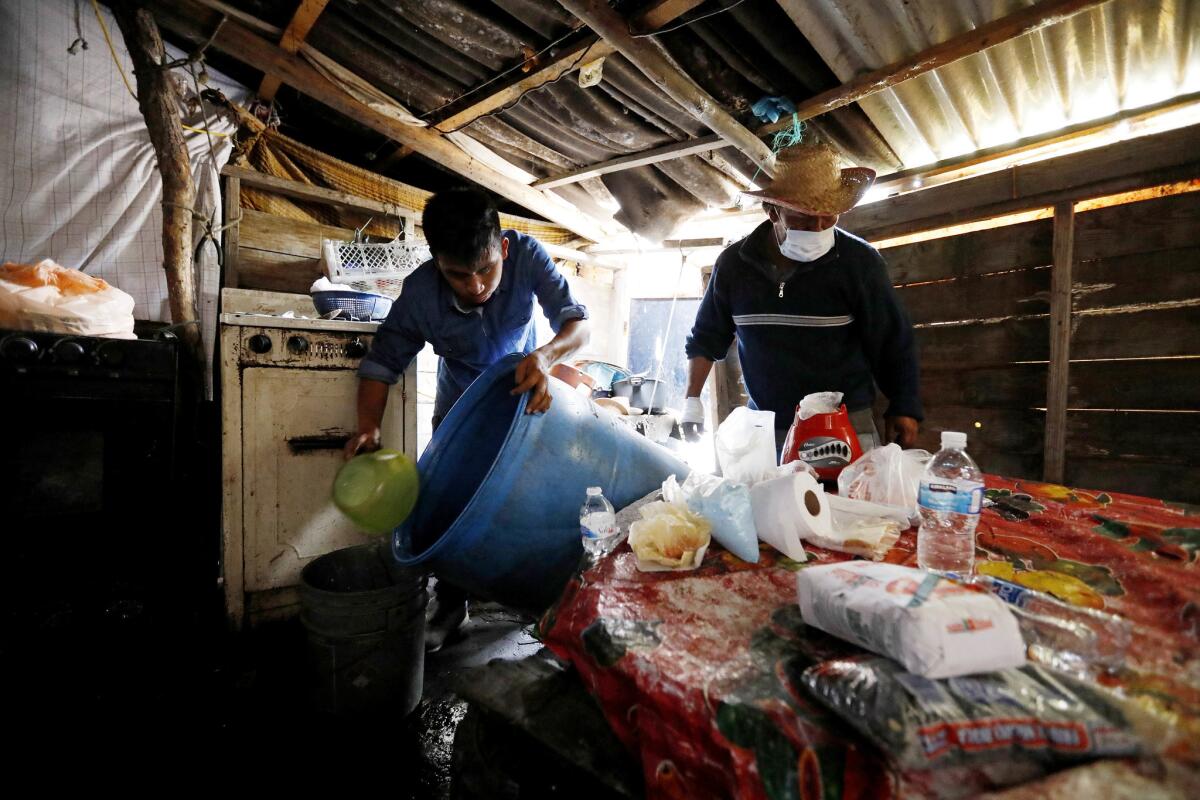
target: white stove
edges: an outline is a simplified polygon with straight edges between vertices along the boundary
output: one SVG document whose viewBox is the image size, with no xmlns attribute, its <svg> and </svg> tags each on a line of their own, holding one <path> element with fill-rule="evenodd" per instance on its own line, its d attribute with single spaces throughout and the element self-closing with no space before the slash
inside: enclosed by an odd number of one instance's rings
<svg viewBox="0 0 1200 800">
<path fill-rule="evenodd" d="M 315 313 L 308 296 L 230 289 L 222 291 L 221 326 L 224 508 L 223 519 L 223 578 L 227 615 L 236 627 L 291 616 L 299 611 L 299 572 L 311 560 L 330 551 L 368 541 L 333 506 L 330 498 L 333 479 L 343 462 L 342 447 L 356 429 L 357 366 L 373 341 L 377 323 L 304 318 Z M 392 390 L 382 430 L 383 445 L 416 456 L 416 361 Z"/>
</svg>

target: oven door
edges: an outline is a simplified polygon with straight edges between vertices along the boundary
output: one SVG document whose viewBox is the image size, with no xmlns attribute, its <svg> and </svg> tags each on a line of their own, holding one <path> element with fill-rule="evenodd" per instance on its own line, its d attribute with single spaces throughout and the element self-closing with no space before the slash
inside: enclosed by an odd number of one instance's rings
<svg viewBox="0 0 1200 800">
<path fill-rule="evenodd" d="M 243 374 L 243 510 L 245 591 L 256 592 L 298 585 L 302 568 L 316 557 L 337 549 L 367 542 L 367 535 L 356 529 L 334 506 L 331 499 L 333 479 L 344 462 L 342 447 L 356 427 L 357 378 L 355 371 L 267 367 L 246 369 Z M 404 405 L 397 390 L 389 402 L 382 430 L 383 446 L 403 450 Z"/>
<path fill-rule="evenodd" d="M 6 429 L 0 455 L 0 506 L 5 516 L 6 562 L 9 570 L 7 610 L 38 629 L 53 615 L 56 625 L 65 623 L 64 613 L 77 620 L 101 614 L 118 600 L 143 606 L 153 598 L 175 593 L 194 553 L 187 549 L 194 533 L 182 525 L 175 465 L 176 411 L 173 402 L 136 399 L 136 392 L 118 398 L 34 396 L 30 386 L 13 387 L 0 405 Z"/>
</svg>

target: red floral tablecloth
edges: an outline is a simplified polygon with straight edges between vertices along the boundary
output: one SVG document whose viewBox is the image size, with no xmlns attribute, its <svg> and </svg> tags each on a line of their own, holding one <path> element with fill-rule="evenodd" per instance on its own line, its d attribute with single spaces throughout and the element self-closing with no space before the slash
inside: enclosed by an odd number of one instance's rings
<svg viewBox="0 0 1200 800">
<path fill-rule="evenodd" d="M 762 545 L 758 564 L 744 563 L 714 543 L 699 570 L 683 573 L 640 573 L 625 546 L 576 578 L 541 622 L 542 638 L 555 653 L 571 661 L 601 705 L 613 730 L 642 759 L 649 798 L 836 798 L 896 796 L 959 796 L 1028 778 L 1016 764 L 897 774 L 879 753 L 808 696 L 795 679 L 805 666 L 835 655 L 839 645 L 806 629 L 798 615 L 795 572 L 805 567 Z M 978 569 L 1083 605 L 1118 612 L 1134 622 L 1135 639 L 1125 668 L 1105 681 L 1174 728 L 1167 754 L 1194 763 L 1200 755 L 1200 508 L 1138 497 L 987 476 L 987 507 L 977 527 Z M 886 560 L 915 565 L 915 532 L 905 532 Z M 841 554 L 810 547 L 808 564 L 845 560 Z"/>
</svg>

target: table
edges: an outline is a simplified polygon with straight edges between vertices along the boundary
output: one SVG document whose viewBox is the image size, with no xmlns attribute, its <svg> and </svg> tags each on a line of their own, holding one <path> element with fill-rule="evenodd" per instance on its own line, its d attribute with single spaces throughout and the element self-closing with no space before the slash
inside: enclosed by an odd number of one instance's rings
<svg viewBox="0 0 1200 800">
<path fill-rule="evenodd" d="M 640 573 L 625 545 L 576 577 L 540 623 L 541 638 L 555 654 L 573 663 L 618 738 L 641 758 L 648 798 L 796 798 L 961 796 L 1038 777 L 1015 764 L 898 773 L 865 741 L 808 696 L 793 677 L 813 661 L 829 657 L 828 642 L 807 631 L 797 609 L 795 572 L 805 567 L 762 545 L 758 564 L 745 563 L 714 543 L 699 570 L 682 573 Z M 1196 764 L 1200 757 L 1200 507 L 986 475 L 987 501 L 977 529 L 978 569 L 1081 604 L 1120 613 L 1135 623 L 1135 639 L 1125 668 L 1104 680 L 1149 712 L 1172 723 L 1173 735 L 1162 744 L 1168 757 Z M 915 565 L 915 531 L 909 530 L 888 554 L 886 561 Z M 846 560 L 842 554 L 809 547 L 808 564 Z"/>
</svg>

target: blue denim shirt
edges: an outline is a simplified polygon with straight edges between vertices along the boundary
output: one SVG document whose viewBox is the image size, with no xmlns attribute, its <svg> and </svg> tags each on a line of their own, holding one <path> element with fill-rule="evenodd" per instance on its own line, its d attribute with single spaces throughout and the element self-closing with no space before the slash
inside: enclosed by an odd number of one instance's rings
<svg viewBox="0 0 1200 800">
<path fill-rule="evenodd" d="M 499 287 L 483 306 L 461 309 L 452 290 L 432 260 L 422 265 L 405 280 L 403 290 L 376 334 L 371 350 L 359 366 L 358 377 L 394 384 L 427 341 L 440 357 L 434 417 L 444 416 L 479 373 L 503 356 L 516 351 L 525 355 L 536 348 L 536 331 L 532 316 L 535 297 L 556 334 L 570 320 L 588 318 L 587 310 L 571 294 L 566 281 L 535 238 L 510 230 L 502 232 L 509 243 Z"/>
</svg>

